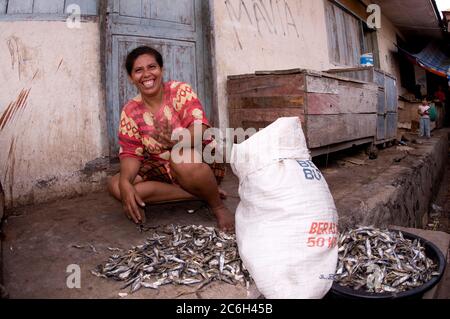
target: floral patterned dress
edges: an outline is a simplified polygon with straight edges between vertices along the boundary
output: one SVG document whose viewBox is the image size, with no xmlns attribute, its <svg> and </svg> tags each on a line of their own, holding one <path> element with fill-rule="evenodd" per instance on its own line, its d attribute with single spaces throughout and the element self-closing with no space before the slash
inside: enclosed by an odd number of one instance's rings
<svg viewBox="0 0 450 319">
<path fill-rule="evenodd" d="M 121 115 L 118 135 L 120 148 L 119 155 L 120 159 L 128 157 L 135 158 L 141 161 L 141 167 L 138 174 L 146 181 L 150 180 L 171 183 L 176 183 L 170 172 L 170 165 L 169 165 L 171 146 L 163 143 L 159 137 L 162 128 L 168 128 L 172 131 L 178 128 L 188 128 L 195 122 L 210 126 L 202 106 L 196 94 L 192 89 L 190 85 L 182 82 L 170 81 L 163 84 L 164 92 L 162 105 L 158 111 L 154 114 L 147 109 L 139 95 L 127 103 L 123 108 Z M 210 166 L 219 184 L 225 174 L 225 168 L 223 164 L 215 163 L 210 164 Z M 212 141 L 204 141 L 205 145 Z"/>
</svg>

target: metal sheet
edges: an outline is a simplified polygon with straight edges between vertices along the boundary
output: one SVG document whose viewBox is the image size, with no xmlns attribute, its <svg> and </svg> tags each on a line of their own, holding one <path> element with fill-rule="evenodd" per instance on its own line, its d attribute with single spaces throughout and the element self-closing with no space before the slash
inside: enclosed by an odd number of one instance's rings
<svg viewBox="0 0 450 319">
<path fill-rule="evenodd" d="M 377 97 L 377 113 L 380 115 L 384 115 L 386 111 L 385 106 L 386 102 L 385 101 L 385 91 L 383 90 L 378 90 Z"/>
<path fill-rule="evenodd" d="M 386 137 L 386 121 L 384 113 L 383 115 L 378 115 L 377 118 L 377 130 L 376 134 L 377 140 L 384 140 Z"/>
<path fill-rule="evenodd" d="M 396 80 L 390 77 L 385 77 L 385 82 L 386 102 L 386 111 L 391 112 L 397 112 L 398 96 L 396 82 Z"/>
<path fill-rule="evenodd" d="M 392 139 L 396 138 L 397 134 L 397 128 L 398 118 L 397 113 L 387 113 L 386 120 L 386 127 L 387 125 L 386 132 L 386 138 L 388 139 Z"/>
</svg>

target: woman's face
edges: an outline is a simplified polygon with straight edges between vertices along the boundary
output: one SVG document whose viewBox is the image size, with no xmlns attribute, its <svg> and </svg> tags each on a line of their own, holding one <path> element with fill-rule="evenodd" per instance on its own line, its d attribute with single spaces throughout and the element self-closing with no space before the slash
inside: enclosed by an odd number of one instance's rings
<svg viewBox="0 0 450 319">
<path fill-rule="evenodd" d="M 158 94 L 162 88 L 163 70 L 158 64 L 154 56 L 147 54 L 145 54 L 140 56 L 135 60 L 131 74 L 130 78 L 133 83 L 138 89 L 142 95 L 150 96 L 154 96 Z"/>
</svg>

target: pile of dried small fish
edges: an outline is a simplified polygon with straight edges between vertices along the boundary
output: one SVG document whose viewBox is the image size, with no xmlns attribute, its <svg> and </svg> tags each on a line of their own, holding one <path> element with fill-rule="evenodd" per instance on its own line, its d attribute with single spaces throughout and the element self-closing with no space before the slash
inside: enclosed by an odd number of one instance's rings
<svg viewBox="0 0 450 319">
<path fill-rule="evenodd" d="M 425 255 L 425 249 L 418 240 L 405 239 L 401 232 L 377 229 L 370 227 L 362 227 L 357 229 L 346 231 L 339 236 L 339 257 L 335 280 L 339 285 L 350 287 L 356 290 L 363 288 L 366 292 L 385 293 L 397 293 L 418 287 L 431 280 L 433 276 L 438 276 L 438 265 Z"/>
<path fill-rule="evenodd" d="M 134 247 L 123 255 L 116 254 L 110 257 L 108 262 L 104 265 L 99 265 L 96 269 L 91 271 L 93 275 L 104 278 L 112 278 L 118 281 L 126 281 L 122 289 L 131 287 L 131 294 L 143 287 L 146 288 L 157 289 L 161 286 L 169 284 L 186 285 L 197 285 L 196 291 L 200 290 L 213 281 L 223 281 L 232 285 L 243 284 L 248 288 L 251 280 L 250 275 L 243 265 L 238 253 L 235 235 L 231 235 L 217 231 L 214 227 L 194 226 L 177 226 L 171 225 L 162 227 L 154 232 L 152 236 L 148 238 L 144 244 Z"/>
</svg>

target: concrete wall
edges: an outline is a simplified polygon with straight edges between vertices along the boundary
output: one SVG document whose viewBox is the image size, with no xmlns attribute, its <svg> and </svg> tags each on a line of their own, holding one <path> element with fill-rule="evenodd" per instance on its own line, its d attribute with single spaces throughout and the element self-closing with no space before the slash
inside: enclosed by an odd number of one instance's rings
<svg viewBox="0 0 450 319">
<path fill-rule="evenodd" d="M 0 59 L 3 63 L 0 72 L 2 87 L 0 94 L 0 182 L 4 189 L 7 207 L 41 202 L 61 197 L 85 193 L 101 187 L 106 173 L 96 173 L 96 168 L 108 166 L 102 158 L 108 155 L 104 94 L 104 86 L 101 81 L 100 34 L 98 22 L 83 22 L 81 29 L 69 29 L 64 22 L 34 21 L 5 22 L 0 22 Z M 213 42 L 219 126 L 223 128 L 228 127 L 228 119 L 226 85 L 227 76 L 265 70 L 304 68 L 316 70 L 326 70 L 334 67 L 329 58 L 324 4 L 326 0 L 210 0 L 214 33 Z M 393 56 L 395 37 L 397 31 L 387 19 L 383 17 L 382 28 L 378 34 L 382 69 L 399 77 L 396 62 Z"/>
<path fill-rule="evenodd" d="M 220 128 L 228 127 L 228 120 L 226 86 L 227 75 L 232 75 L 250 73 L 260 70 L 271 70 L 295 68 L 305 68 L 317 70 L 330 69 L 325 19 L 324 2 L 320 0 L 285 0 L 279 1 L 263 0 L 259 1 L 247 0 L 212 0 L 212 14 L 213 18 L 215 54 L 214 59 L 217 78 L 218 105 Z"/>
<path fill-rule="evenodd" d="M 321 71 L 336 67 L 329 59 L 324 3 L 329 0 L 285 0 L 279 1 L 263 0 L 259 1 L 245 0 L 211 0 L 213 21 L 215 54 L 214 59 L 217 83 L 219 124 L 221 128 L 228 127 L 228 119 L 226 85 L 227 76 L 232 75 L 250 73 L 260 70 L 271 70 L 295 68 L 305 68 Z M 396 76 L 399 81 L 400 73 L 394 54 L 397 50 L 395 46 L 398 31 L 386 17 L 382 15 L 382 28 L 377 32 L 381 64 L 381 69 Z"/>
<path fill-rule="evenodd" d="M 379 227 L 394 225 L 417 228 L 423 228 L 428 222 L 428 213 L 431 203 L 436 197 L 446 168 L 448 157 L 448 130 L 436 132 L 431 140 L 420 145 L 415 145 L 409 156 L 398 163 L 393 163 L 381 174 L 369 183 L 359 186 L 357 193 L 336 203 L 340 213 L 339 220 L 339 226 L 343 229 L 360 225 L 371 225 Z"/>
<path fill-rule="evenodd" d="M 4 188 L 7 208 L 25 204 L 42 202 L 56 198 L 89 192 L 97 188 L 105 173 L 95 174 L 91 168 L 107 153 L 106 122 L 101 77 L 99 24 L 94 22 L 84 22 L 79 29 L 69 29 L 65 22 L 29 21 L 0 22 L 0 60 L 2 64 L 0 71 L 0 81 L 2 85 L 0 93 L 0 181 Z"/>
</svg>

